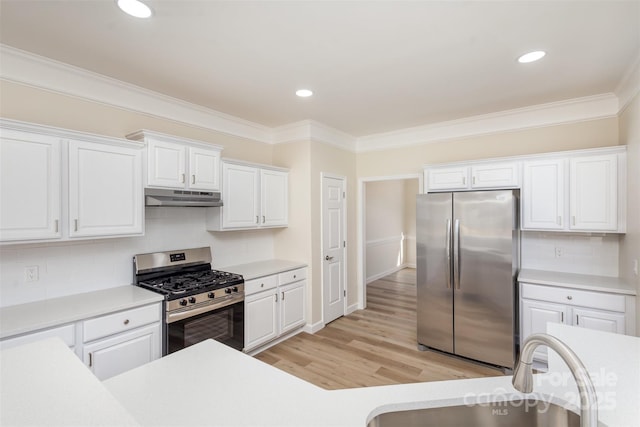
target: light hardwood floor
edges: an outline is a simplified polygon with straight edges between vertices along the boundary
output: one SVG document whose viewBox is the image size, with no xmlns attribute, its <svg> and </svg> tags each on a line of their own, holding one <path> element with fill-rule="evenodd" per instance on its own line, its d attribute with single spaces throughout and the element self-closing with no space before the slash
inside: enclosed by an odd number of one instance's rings
<svg viewBox="0 0 640 427">
<path fill-rule="evenodd" d="M 367 287 L 367 308 L 337 319 L 315 334 L 301 333 L 258 354 L 256 358 L 323 388 L 328 389 L 338 389 L 406 383 L 503 375 L 501 371 L 431 351 L 418 351 L 416 343 L 416 282 L 414 269 L 405 269 L 371 283 Z"/>
</svg>

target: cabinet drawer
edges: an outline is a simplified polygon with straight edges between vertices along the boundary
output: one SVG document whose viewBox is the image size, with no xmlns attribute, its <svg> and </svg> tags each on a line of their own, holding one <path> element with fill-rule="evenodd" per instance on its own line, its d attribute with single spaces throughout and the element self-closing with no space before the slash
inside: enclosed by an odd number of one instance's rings
<svg viewBox="0 0 640 427">
<path fill-rule="evenodd" d="M 579 306 L 619 312 L 625 312 L 625 298 L 621 295 L 587 291 L 560 287 L 543 286 L 521 283 L 521 297 L 527 299 L 533 299 L 561 303 L 574 306 Z"/>
<path fill-rule="evenodd" d="M 160 321 L 160 311 L 159 304 L 155 304 L 133 309 L 119 312 L 90 320 L 84 322 L 84 332 L 83 337 L 85 342 L 91 341 L 99 338 L 130 330 L 151 323 Z"/>
<path fill-rule="evenodd" d="M 298 269 L 285 272 L 279 274 L 279 283 L 281 286 L 290 283 L 301 280 L 306 278 L 306 268 L 302 268 Z"/>
<path fill-rule="evenodd" d="M 272 275 L 250 280 L 245 282 L 245 295 L 250 295 L 262 291 L 274 288 L 278 285 L 278 275 Z"/>
<path fill-rule="evenodd" d="M 75 345 L 75 326 L 71 324 L 66 326 L 57 327 L 12 338 L 5 339 L 0 342 L 0 349 L 6 349 L 25 344 L 53 337 L 57 337 L 63 340 L 67 346 L 72 347 Z"/>
</svg>

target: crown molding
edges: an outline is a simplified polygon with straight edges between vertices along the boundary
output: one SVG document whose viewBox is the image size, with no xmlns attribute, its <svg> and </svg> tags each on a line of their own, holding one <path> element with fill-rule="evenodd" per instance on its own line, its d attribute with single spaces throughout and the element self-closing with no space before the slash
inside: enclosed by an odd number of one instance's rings
<svg viewBox="0 0 640 427">
<path fill-rule="evenodd" d="M 512 131 L 614 117 L 618 115 L 618 98 L 612 93 L 604 94 L 533 106 L 471 117 L 366 136 L 357 139 L 357 152 L 375 151 L 444 141 L 452 139 Z"/>
<path fill-rule="evenodd" d="M 615 92 L 619 100 L 619 113 L 621 113 L 631 102 L 640 91 L 640 54 L 630 66 L 616 88 Z"/>
<path fill-rule="evenodd" d="M 277 144 L 282 143 L 298 141 L 314 141 L 329 144 L 348 151 L 356 152 L 356 138 L 344 132 L 313 120 L 304 120 L 278 127 L 273 129 L 273 142 Z"/>
<path fill-rule="evenodd" d="M 142 113 L 184 123 L 195 126 L 261 142 L 271 143 L 271 128 L 256 123 L 177 99 L 83 69 L 24 51 L 0 43 L 0 55 L 2 66 L 0 70 L 0 78 L 10 81 L 97 102 L 135 112 Z"/>
<path fill-rule="evenodd" d="M 313 120 L 305 120 L 273 128 L 177 99 L 86 70 L 14 48 L 0 43 L 0 79 L 96 102 L 139 113 L 145 114 L 264 143 L 272 144 L 299 141 L 314 141 L 329 144 L 351 152 L 362 152 L 383 150 L 432 143 L 461 138 L 614 117 L 627 105 L 640 90 L 640 56 L 632 65 L 616 89 L 616 94 L 610 93 L 521 108 L 360 137 L 355 137 L 344 132 Z"/>
</svg>

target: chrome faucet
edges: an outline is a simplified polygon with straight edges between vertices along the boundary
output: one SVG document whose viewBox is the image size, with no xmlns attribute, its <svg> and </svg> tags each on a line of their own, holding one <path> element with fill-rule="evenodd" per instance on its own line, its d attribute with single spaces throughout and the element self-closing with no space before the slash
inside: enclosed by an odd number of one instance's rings
<svg viewBox="0 0 640 427">
<path fill-rule="evenodd" d="M 580 422 L 582 427 L 596 427 L 598 424 L 598 413 L 596 392 L 593 384 L 585 366 L 575 353 L 564 343 L 555 337 L 545 334 L 532 334 L 524 341 L 519 360 L 514 372 L 512 382 L 513 386 L 519 391 L 525 393 L 531 393 L 533 390 L 533 383 L 532 364 L 533 354 L 536 348 L 541 345 L 545 345 L 549 348 L 553 349 L 565 362 L 569 368 L 577 384 L 580 397 Z"/>
</svg>

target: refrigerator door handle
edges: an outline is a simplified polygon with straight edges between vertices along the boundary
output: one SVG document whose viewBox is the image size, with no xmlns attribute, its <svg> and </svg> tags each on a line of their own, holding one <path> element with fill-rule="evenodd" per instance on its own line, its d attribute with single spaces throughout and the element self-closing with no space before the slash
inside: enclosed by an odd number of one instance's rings
<svg viewBox="0 0 640 427">
<path fill-rule="evenodd" d="M 451 243 L 452 235 L 451 220 L 447 218 L 446 225 L 446 239 L 445 243 L 446 261 L 445 275 L 446 279 L 446 285 L 447 289 L 451 289 Z"/>
<path fill-rule="evenodd" d="M 454 225 L 453 239 L 454 243 L 454 248 L 453 252 L 454 262 L 453 268 L 454 272 L 454 284 L 456 289 L 460 289 L 461 260 L 460 259 L 460 223 L 459 219 L 456 219 Z"/>
</svg>

